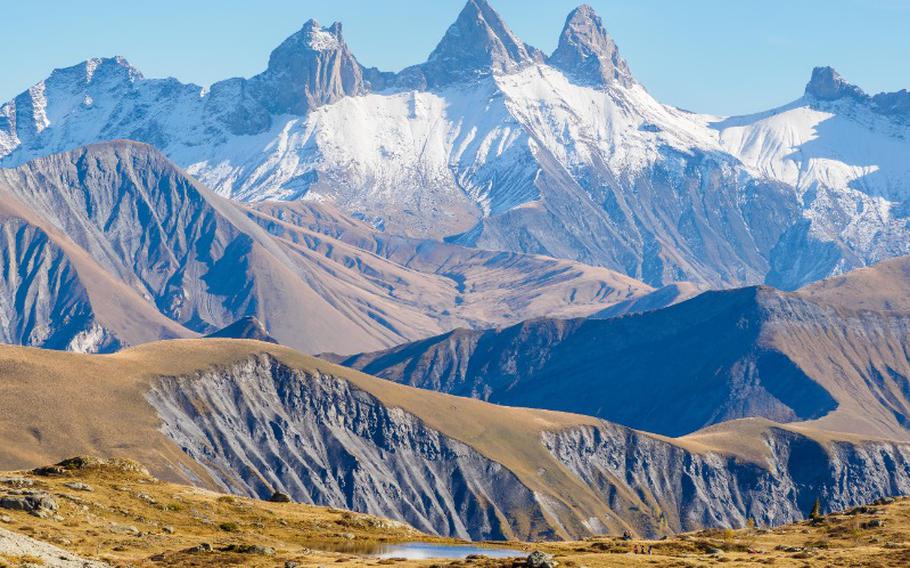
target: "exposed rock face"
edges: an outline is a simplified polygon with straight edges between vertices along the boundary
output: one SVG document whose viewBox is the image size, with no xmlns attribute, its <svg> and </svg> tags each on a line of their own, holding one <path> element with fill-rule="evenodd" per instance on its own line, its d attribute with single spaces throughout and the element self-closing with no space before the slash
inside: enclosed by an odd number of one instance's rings
<svg viewBox="0 0 910 568">
<path fill-rule="evenodd" d="M 770 429 L 760 444 L 770 451 L 768 462 L 761 465 L 715 454 L 694 454 L 672 445 L 625 430 L 607 427 L 579 429 L 547 436 L 545 442 L 557 458 L 579 476 L 595 486 L 600 495 L 608 495 L 615 486 L 615 480 L 624 480 L 646 505 L 642 514 L 663 520 L 672 531 L 689 531 L 711 526 L 742 527 L 752 518 L 760 527 L 804 520 L 817 498 L 824 504 L 825 511 L 836 511 L 871 502 L 881 495 L 904 494 L 910 489 L 910 448 L 905 445 L 883 442 L 859 444 L 834 444 L 827 449 L 811 439 L 778 429 Z"/>
<path fill-rule="evenodd" d="M 56 349 L 64 349 L 81 352 L 106 352 L 116 350 L 121 345 L 112 333 L 98 324 L 89 296 L 69 258 L 44 231 L 20 218 L 0 219 L 0 264 L 3 268 L 0 278 L 0 342 Z"/>
<path fill-rule="evenodd" d="M 543 61 L 543 55 L 536 49 L 526 44 L 517 37 L 486 0 L 469 0 L 457 19 L 431 54 L 426 63 L 406 71 L 402 75 L 405 80 L 410 80 L 411 74 L 421 74 L 427 87 L 434 88 L 496 74 L 510 73 L 530 64 Z"/>
<path fill-rule="evenodd" d="M 575 511 L 559 508 L 546 492 L 531 490 L 518 474 L 478 453 L 474 448 L 436 431 L 403 409 L 385 406 L 379 399 L 332 375 L 294 371 L 266 356 L 189 376 L 160 379 L 147 397 L 162 418 L 162 431 L 228 489 L 265 498 L 280 490 L 298 501 L 342 507 L 407 521 L 419 529 L 446 535 L 475 538 L 551 538 L 558 534 L 580 537 L 605 531 L 611 516 L 643 535 L 653 537 L 670 532 L 720 526 L 743 526 L 750 517 L 767 526 L 804 518 L 817 497 L 831 510 L 869 502 L 881 496 L 910 492 L 910 449 L 905 445 L 885 442 L 835 443 L 826 448 L 811 438 L 772 426 L 740 437 L 767 457 L 767 463 L 709 451 L 694 452 L 681 445 L 611 424 L 546 431 L 538 442 L 584 486 L 592 490 L 591 515 L 581 524 L 571 523 Z"/>
<path fill-rule="evenodd" d="M 869 106 L 874 112 L 904 121 L 910 118 L 910 93 L 905 89 L 894 92 L 884 92 L 869 96 L 859 87 L 850 83 L 831 67 L 817 67 L 813 69 L 811 78 L 805 89 L 805 94 L 818 101 L 836 101 L 842 99 L 849 99 Z"/>
<path fill-rule="evenodd" d="M 599 87 L 605 87 L 615 83 L 628 87 L 635 81 L 625 61 L 620 55 L 617 46 L 605 29 L 600 18 L 589 5 L 583 5 L 572 11 L 568 17 L 557 48 L 548 60 L 549 64 L 560 69 L 574 79 L 584 84 Z"/>
<path fill-rule="evenodd" d="M 899 118 L 906 122 L 910 120 L 910 91 L 903 89 L 899 91 L 890 93 L 880 93 L 871 97 L 877 111 L 881 113 Z"/>
<path fill-rule="evenodd" d="M 347 382 L 330 376 L 304 375 L 263 357 L 229 369 L 208 372 L 196 377 L 163 379 L 149 396 L 163 418 L 163 431 L 229 489 L 266 498 L 278 489 L 299 502 L 321 504 L 377 514 L 404 521 L 421 530 L 467 538 L 499 538 L 522 531 L 519 519 L 543 514 L 532 493 L 502 466 L 485 458 L 470 447 L 426 427 L 417 418 L 398 409 L 387 408 L 369 394 L 352 388 Z M 200 414 L 196 405 L 202 403 L 209 411 Z"/>
<path fill-rule="evenodd" d="M 342 25 L 337 22 L 325 29 L 314 20 L 309 20 L 300 31 L 291 36 L 271 53 L 267 70 L 250 80 L 250 88 L 256 93 L 264 107 L 272 114 L 305 114 L 309 109 L 334 102 L 346 96 L 356 96 L 366 93 L 361 67 L 342 38 Z"/>
<path fill-rule="evenodd" d="M 817 67 L 813 69 L 811 78 L 805 89 L 806 94 L 821 100 L 831 101 L 846 97 L 861 101 L 867 98 L 864 92 L 856 86 L 849 83 L 845 80 L 832 67 Z"/>
</svg>

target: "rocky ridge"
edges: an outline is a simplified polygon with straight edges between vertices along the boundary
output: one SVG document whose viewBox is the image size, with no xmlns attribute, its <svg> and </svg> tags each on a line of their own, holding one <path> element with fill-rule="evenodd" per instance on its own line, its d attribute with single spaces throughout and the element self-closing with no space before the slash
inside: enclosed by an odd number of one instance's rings
<svg viewBox="0 0 910 568">
<path fill-rule="evenodd" d="M 102 351 L 156 339 L 211 333 L 245 317 L 257 317 L 276 338 L 304 350 L 345 352 L 387 345 L 464 325 L 483 325 L 529 313 L 585 314 L 650 291 L 647 286 L 611 271 L 554 259 L 486 251 L 433 241 L 386 236 L 326 205 L 261 204 L 256 210 L 217 196 L 146 144 L 117 140 L 41 158 L 14 169 L 0 169 L 0 190 L 4 197 L 0 221 L 0 252 L 6 260 L 0 284 L 0 329 L 8 342 L 62 349 Z"/>
<path fill-rule="evenodd" d="M 549 255 L 612 268 L 656 286 L 685 281 L 714 288 L 765 282 L 786 289 L 909 252 L 902 205 L 907 197 L 907 91 L 868 96 L 822 67 L 814 73 L 804 98 L 757 115 L 727 118 L 693 114 L 661 104 L 636 82 L 594 10 L 582 5 L 568 17 L 557 50 L 548 57 L 519 40 L 486 0 L 470 0 L 427 61 L 397 74 L 362 68 L 346 45 L 338 24 L 325 28 L 311 21 L 274 51 L 266 71 L 252 78 L 224 80 L 207 89 L 170 80 L 145 79 L 122 58 L 96 59 L 59 71 L 0 108 L 0 165 L 10 167 L 42 155 L 101 140 L 129 138 L 151 143 L 218 192 L 245 201 L 310 199 L 330 203 L 387 231 L 456 242 L 482 248 Z"/>
</svg>

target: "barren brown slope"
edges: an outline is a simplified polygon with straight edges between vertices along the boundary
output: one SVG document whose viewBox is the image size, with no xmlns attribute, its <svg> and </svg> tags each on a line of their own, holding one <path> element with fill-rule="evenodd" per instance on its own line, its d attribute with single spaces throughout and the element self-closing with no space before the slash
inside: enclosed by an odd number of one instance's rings
<svg viewBox="0 0 910 568">
<path fill-rule="evenodd" d="M 855 312 L 863 311 L 892 312 L 904 314 L 910 313 L 910 257 L 900 257 L 886 260 L 872 266 L 861 268 L 840 276 L 834 277 L 806 286 L 795 293 L 799 297 L 821 304 L 828 305 Z"/>
<path fill-rule="evenodd" d="M 0 223 L 5 229 L 17 231 L 15 246 L 20 249 L 34 245 L 36 241 L 45 240 L 61 255 L 55 259 L 52 252 L 42 251 L 27 260 L 33 280 L 22 280 L 12 291 L 19 302 L 6 307 L 5 318 L 10 319 L 34 319 L 36 313 L 62 296 L 84 294 L 85 314 L 57 313 L 45 320 L 33 323 L 44 327 L 47 333 L 61 333 L 65 337 L 83 341 L 79 346 L 51 345 L 47 347 L 82 347 L 91 351 L 107 347 L 115 348 L 122 344 L 135 344 L 163 338 L 192 337 L 195 333 L 163 315 L 135 290 L 113 276 L 59 230 L 28 208 L 0 181 Z M 73 273 L 70 281 L 57 282 L 33 278 L 37 270 L 61 271 L 61 264 L 72 268 Z M 4 282 L 11 283 L 10 272 L 14 267 L 7 263 L 4 273 Z M 112 337 L 78 337 L 95 333 L 93 323 L 102 328 L 96 332 Z M 33 338 L 18 337 L 20 342 L 42 344 Z M 82 322 L 72 321 L 79 315 L 87 321 Z M 65 329 L 77 325 L 77 329 Z"/>
<path fill-rule="evenodd" d="M 428 531 L 473 538 L 554 538 L 630 530 L 648 535 L 739 522 L 752 515 L 771 525 L 800 517 L 818 491 L 827 491 L 833 507 L 899 491 L 910 479 L 910 447 L 889 442 L 768 426 L 754 441 L 766 449 L 762 460 L 739 446 L 653 436 L 588 417 L 541 410 L 510 408 L 392 383 L 300 354 L 286 347 L 252 341 L 206 339 L 150 343 L 111 355 L 84 355 L 16 347 L 0 347 L 0 468 L 17 469 L 55 461 L 74 453 L 142 459 L 159 477 L 265 497 L 278 487 L 303 500 L 392 516 Z M 813 460 L 811 483 L 801 478 L 800 459 Z"/>
<path fill-rule="evenodd" d="M 423 311 L 436 314 L 443 310 L 452 313 L 450 318 L 440 318 L 444 330 L 460 327 L 477 327 L 488 321 L 498 326 L 536 317 L 573 317 L 589 315 L 607 306 L 641 297 L 652 292 L 652 288 L 639 281 L 609 269 L 543 256 L 477 249 L 451 244 L 384 233 L 345 215 L 329 203 L 299 202 L 265 202 L 254 205 L 250 216 L 278 238 L 306 247 L 336 262 L 352 265 L 373 278 L 382 271 L 383 259 L 411 272 L 424 275 L 441 290 L 452 296 L 451 307 L 423 300 L 429 295 L 416 288 L 411 300 L 423 304 Z"/>
<path fill-rule="evenodd" d="M 278 340 L 309 352 L 346 352 L 380 348 L 462 326 L 490 326 L 544 313 L 588 313 L 651 290 L 647 286 L 605 270 L 553 259 L 476 251 L 445 244 L 375 236 L 375 240 L 407 243 L 411 259 L 389 257 L 323 233 L 294 225 L 214 195 L 148 145 L 117 140 L 35 160 L 12 170 L 0 170 L 0 184 L 18 199 L 19 216 L 56 237 L 70 253 L 92 258 L 94 268 L 81 270 L 87 288 L 109 288 L 112 281 L 131 293 L 96 294 L 98 303 L 119 297 L 142 298 L 147 305 L 136 313 L 153 309 L 172 322 L 173 332 L 154 335 L 159 326 L 129 321 L 128 314 L 110 314 L 114 327 L 145 331 L 131 334 L 124 342 L 210 332 L 248 315 L 258 317 Z M 339 226 L 365 227 L 335 214 L 332 222 Z M 293 210 L 306 211 L 302 206 L 288 206 Z"/>
</svg>

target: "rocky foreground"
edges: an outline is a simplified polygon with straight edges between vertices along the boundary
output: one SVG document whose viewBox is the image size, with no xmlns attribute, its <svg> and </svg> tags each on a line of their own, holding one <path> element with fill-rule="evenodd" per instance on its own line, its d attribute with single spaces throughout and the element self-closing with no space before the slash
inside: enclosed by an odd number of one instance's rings
<svg viewBox="0 0 910 568">
<path fill-rule="evenodd" d="M 430 537 L 398 522 L 339 510 L 291 503 L 280 494 L 267 501 L 240 498 L 159 481 L 133 461 L 74 458 L 53 466 L 27 471 L 0 473 L 0 567 L 38 566 L 96 568 L 107 566 L 328 566 L 425 566 L 528 567 L 710 566 L 726 562 L 733 566 L 906 566 L 910 560 L 910 500 L 885 498 L 877 502 L 774 529 L 755 528 L 750 522 L 745 529 L 719 529 L 683 534 L 659 540 L 640 540 L 629 537 L 598 537 L 577 541 L 541 543 L 508 543 L 523 556 L 501 560 L 478 555 L 455 561 L 379 558 L 373 551 L 378 544 L 414 541 L 456 544 L 455 540 Z"/>
</svg>

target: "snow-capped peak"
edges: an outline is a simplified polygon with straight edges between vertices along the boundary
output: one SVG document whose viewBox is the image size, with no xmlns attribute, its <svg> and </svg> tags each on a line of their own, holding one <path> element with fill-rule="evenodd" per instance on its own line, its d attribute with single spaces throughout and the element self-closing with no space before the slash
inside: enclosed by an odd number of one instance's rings
<svg viewBox="0 0 910 568">
<path fill-rule="evenodd" d="M 337 22 L 328 27 L 321 27 L 317 21 L 310 19 L 299 31 L 288 38 L 272 52 L 267 70 L 250 80 L 250 89 L 262 105 L 273 113 L 305 114 L 310 108 L 335 101 L 344 96 L 362 94 L 365 90 L 361 67 L 343 39 L 341 24 Z"/>
<path fill-rule="evenodd" d="M 328 27 L 323 27 L 314 19 L 310 19 L 304 25 L 300 31 L 286 40 L 294 42 L 299 45 L 305 46 L 315 51 L 324 51 L 335 50 L 344 47 L 344 41 L 342 35 L 342 26 L 340 22 L 336 22 Z"/>
<path fill-rule="evenodd" d="M 540 51 L 526 44 L 515 35 L 497 12 L 484 0 L 469 0 L 454 23 L 450 27 L 425 64 L 421 66 L 429 86 L 439 86 L 479 76 L 512 72 L 528 64 L 543 61 L 543 56 Z"/>
<path fill-rule="evenodd" d="M 597 87 L 602 87 L 615 83 L 629 87 L 634 81 L 626 62 L 619 54 L 617 46 L 604 27 L 602 21 L 591 6 L 586 4 L 578 7 L 569 14 L 560 38 L 558 46 L 547 62 L 561 70 L 578 82 Z"/>
<path fill-rule="evenodd" d="M 323 27 L 314 19 L 310 19 L 303 25 L 301 29 L 284 40 L 270 55 L 269 70 L 277 70 L 290 59 L 297 57 L 312 57 L 312 52 L 341 51 L 349 51 L 343 38 L 341 22 L 336 22 L 328 27 Z"/>
</svg>

